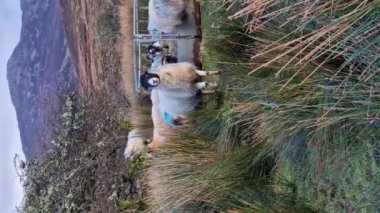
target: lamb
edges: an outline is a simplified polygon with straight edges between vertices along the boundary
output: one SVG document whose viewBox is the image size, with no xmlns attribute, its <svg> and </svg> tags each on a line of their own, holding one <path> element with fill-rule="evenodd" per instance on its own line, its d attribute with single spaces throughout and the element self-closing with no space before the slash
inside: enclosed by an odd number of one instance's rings
<svg viewBox="0 0 380 213">
<path fill-rule="evenodd" d="M 145 150 L 147 145 L 150 143 L 150 140 L 144 137 L 142 133 L 143 132 L 136 128 L 132 130 L 131 130 L 128 135 L 128 139 L 127 146 L 124 152 L 124 155 L 126 159 L 131 159 L 138 154 Z"/>
<path fill-rule="evenodd" d="M 169 54 L 169 47 L 170 49 L 168 42 L 162 41 L 158 41 L 151 43 L 148 47 L 148 54 L 150 57 L 154 57 L 157 55 L 155 54 L 166 55 L 168 52 Z"/>
<path fill-rule="evenodd" d="M 148 30 L 150 34 L 173 33 L 175 30 L 176 26 L 180 25 L 183 21 L 186 16 L 186 7 L 190 0 L 149 0 L 148 11 L 149 19 L 148 26 Z"/>
<path fill-rule="evenodd" d="M 151 62 L 151 69 L 153 70 L 165 64 L 172 63 L 176 63 L 178 62 L 178 58 L 172 55 L 173 53 L 173 45 L 170 45 L 170 42 L 162 40 L 163 41 L 158 41 L 151 43 L 148 47 L 147 60 L 148 58 Z"/>
<path fill-rule="evenodd" d="M 153 57 L 150 57 L 148 54 L 147 57 L 150 61 L 151 59 L 151 69 L 154 70 L 163 65 L 171 63 L 176 63 L 178 62 L 178 58 L 174 56 L 168 55 L 162 56 L 164 55 L 157 55 Z"/>
</svg>

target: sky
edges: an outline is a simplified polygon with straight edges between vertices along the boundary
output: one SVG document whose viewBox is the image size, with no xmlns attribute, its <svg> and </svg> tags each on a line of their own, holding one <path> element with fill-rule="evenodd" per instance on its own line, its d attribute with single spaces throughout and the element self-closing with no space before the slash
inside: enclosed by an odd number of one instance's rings
<svg viewBox="0 0 380 213">
<path fill-rule="evenodd" d="M 15 212 L 17 206 L 21 204 L 23 193 L 21 185 L 14 166 L 14 158 L 15 154 L 19 154 L 23 160 L 24 158 L 21 147 L 20 135 L 18 128 L 15 110 L 11 102 L 10 95 L 6 78 L 6 63 L 19 40 L 21 27 L 21 19 L 20 0 L 0 0 L 0 82 L 0 162 L 0 211 L 6 213 Z"/>
</svg>

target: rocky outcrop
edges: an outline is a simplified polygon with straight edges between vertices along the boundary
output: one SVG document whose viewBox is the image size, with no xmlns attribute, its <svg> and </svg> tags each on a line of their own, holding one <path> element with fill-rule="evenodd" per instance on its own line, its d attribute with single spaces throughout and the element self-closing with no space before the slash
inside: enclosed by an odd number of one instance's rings
<svg viewBox="0 0 380 213">
<path fill-rule="evenodd" d="M 64 105 L 65 98 L 68 93 L 78 92 L 80 83 L 76 75 L 74 63 L 70 54 L 68 47 L 63 25 L 62 11 L 59 0 L 21 0 L 21 8 L 23 12 L 22 19 L 22 27 L 20 41 L 8 62 L 7 73 L 12 101 L 16 110 L 19 128 L 24 152 L 27 159 L 34 157 L 42 157 L 44 149 L 53 136 L 55 131 L 58 127 L 60 114 Z"/>
</svg>

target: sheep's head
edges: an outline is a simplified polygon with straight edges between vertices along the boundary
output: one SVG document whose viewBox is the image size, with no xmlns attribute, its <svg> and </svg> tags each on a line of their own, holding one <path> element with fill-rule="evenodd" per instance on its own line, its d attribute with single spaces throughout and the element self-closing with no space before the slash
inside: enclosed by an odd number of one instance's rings
<svg viewBox="0 0 380 213">
<path fill-rule="evenodd" d="M 127 146 L 124 152 L 124 155 L 126 159 L 131 159 L 135 156 L 139 154 L 141 152 L 145 150 L 147 146 L 150 142 L 150 140 L 146 138 L 141 134 L 139 129 L 133 129 L 133 130 L 129 132 Z"/>
<path fill-rule="evenodd" d="M 148 54 L 152 56 L 153 57 L 154 57 L 157 55 L 155 54 L 162 51 L 162 49 L 160 46 L 160 43 L 158 42 L 157 42 L 150 44 L 148 47 Z"/>
<path fill-rule="evenodd" d="M 140 82 L 142 86 L 146 89 L 150 88 L 154 88 L 160 85 L 160 79 L 158 75 L 154 73 L 152 73 L 144 72 L 140 77 Z"/>
</svg>

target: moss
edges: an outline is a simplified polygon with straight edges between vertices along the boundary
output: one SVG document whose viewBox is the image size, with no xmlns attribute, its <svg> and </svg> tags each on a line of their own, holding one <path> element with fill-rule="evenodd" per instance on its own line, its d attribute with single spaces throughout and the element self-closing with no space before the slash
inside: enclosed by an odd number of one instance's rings
<svg viewBox="0 0 380 213">
<path fill-rule="evenodd" d="M 137 156 L 133 158 L 129 163 L 128 161 L 128 166 L 127 173 L 130 177 L 137 173 L 143 171 L 141 170 L 145 169 L 148 163 L 147 153 L 143 152 Z"/>
<path fill-rule="evenodd" d="M 120 212 L 137 212 L 135 211 L 141 212 L 145 211 L 149 208 L 148 207 L 146 203 L 142 201 L 134 202 L 127 200 L 120 200 L 119 203 L 119 208 Z"/>
</svg>

